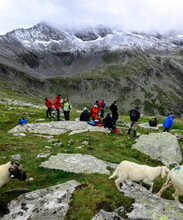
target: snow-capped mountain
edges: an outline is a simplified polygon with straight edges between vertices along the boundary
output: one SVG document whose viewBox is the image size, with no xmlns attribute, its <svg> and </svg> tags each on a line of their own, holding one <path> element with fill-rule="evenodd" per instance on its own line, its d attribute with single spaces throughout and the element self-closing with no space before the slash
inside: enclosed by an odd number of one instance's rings
<svg viewBox="0 0 183 220">
<path fill-rule="evenodd" d="M 128 32 L 121 31 L 120 29 L 112 29 L 100 26 L 95 28 L 87 28 L 79 30 L 61 30 L 51 27 L 44 23 L 40 23 L 35 26 L 31 28 L 27 29 L 18 29 L 8 33 L 4 36 L 0 36 L 0 41 L 11 41 L 16 40 L 22 44 L 25 48 L 32 50 L 43 50 L 53 52 L 68 52 L 83 51 L 87 52 L 94 51 L 111 50 L 109 51 L 128 49 L 133 49 L 137 48 L 143 50 L 153 49 L 156 50 L 166 50 L 164 49 L 172 50 L 178 47 L 183 46 L 183 35 L 174 33 L 169 35 L 151 34 Z"/>
<path fill-rule="evenodd" d="M 131 32 L 127 32 L 123 31 L 118 28 L 109 28 L 101 26 L 93 28 L 89 27 L 75 30 L 61 29 L 57 29 L 43 23 L 40 23 L 29 29 L 20 29 L 14 30 L 0 37 L 0 80 L 10 81 L 20 85 L 17 89 L 23 91 L 29 88 L 46 96 L 51 96 L 61 92 L 66 97 L 70 97 L 73 103 L 81 104 L 86 103 L 91 104 L 98 98 L 105 98 L 108 103 L 118 99 L 119 105 L 123 112 L 127 112 L 135 105 L 141 106 L 141 110 L 149 114 L 169 114 L 170 112 L 179 114 L 183 114 L 183 55 L 183 34 L 174 32 L 162 35 L 156 33 L 152 34 Z M 24 85 L 24 89 L 19 89 Z"/>
</svg>

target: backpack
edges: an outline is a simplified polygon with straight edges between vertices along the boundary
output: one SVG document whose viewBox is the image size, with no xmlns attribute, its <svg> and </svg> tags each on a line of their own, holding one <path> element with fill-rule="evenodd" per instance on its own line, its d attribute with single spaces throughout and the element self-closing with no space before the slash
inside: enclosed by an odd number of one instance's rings
<svg viewBox="0 0 183 220">
<path fill-rule="evenodd" d="M 20 120 L 19 118 L 19 124 L 22 125 L 27 123 L 27 120 L 25 118 L 21 118 Z"/>
<path fill-rule="evenodd" d="M 138 112 L 135 110 L 133 110 L 130 116 L 131 120 L 134 121 L 138 120 Z"/>
<path fill-rule="evenodd" d="M 92 121 L 89 121 L 88 124 L 94 126 L 96 126 L 96 123 Z"/>
</svg>

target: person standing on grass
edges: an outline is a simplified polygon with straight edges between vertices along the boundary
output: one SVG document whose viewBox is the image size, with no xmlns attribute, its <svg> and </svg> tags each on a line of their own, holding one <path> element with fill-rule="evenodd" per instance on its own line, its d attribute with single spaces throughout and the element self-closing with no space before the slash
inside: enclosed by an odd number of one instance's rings
<svg viewBox="0 0 183 220">
<path fill-rule="evenodd" d="M 72 105 L 69 99 L 68 98 L 64 98 L 66 99 L 62 100 L 63 107 L 64 115 L 65 120 L 69 120 L 70 112 L 71 108 L 72 110 Z"/>
<path fill-rule="evenodd" d="M 170 116 L 166 117 L 163 123 L 164 130 L 163 131 L 163 132 L 167 131 L 168 133 L 170 129 L 173 124 L 173 120 L 175 117 L 175 115 L 168 115 Z"/>
<path fill-rule="evenodd" d="M 117 120 L 118 120 L 118 112 L 117 101 L 114 101 L 109 108 L 110 109 L 112 113 L 112 117 L 114 125 L 115 125 Z"/>
<path fill-rule="evenodd" d="M 106 103 L 104 99 L 103 98 L 100 102 L 99 100 L 99 105 L 100 117 L 103 118 L 104 118 L 104 110 Z"/>
<path fill-rule="evenodd" d="M 45 98 L 45 104 L 47 108 L 46 114 L 46 118 L 48 118 L 48 114 L 51 118 L 51 113 L 53 109 L 52 108 L 53 104 L 51 100 L 48 99 L 50 98 Z"/>
<path fill-rule="evenodd" d="M 129 116 L 130 116 L 131 124 L 130 122 L 130 127 L 128 131 L 128 134 L 129 136 L 132 129 L 132 126 L 134 130 L 133 131 L 133 137 L 136 137 L 136 131 L 138 123 L 138 119 L 140 118 L 140 114 L 138 110 L 138 107 L 135 107 L 135 108 L 131 110 Z"/>
<path fill-rule="evenodd" d="M 56 110 L 57 114 L 57 121 L 61 120 L 60 119 L 60 107 L 62 107 L 62 105 L 60 101 L 61 97 L 61 96 L 59 93 L 56 97 L 55 95 L 54 104 L 54 110 Z"/>
</svg>

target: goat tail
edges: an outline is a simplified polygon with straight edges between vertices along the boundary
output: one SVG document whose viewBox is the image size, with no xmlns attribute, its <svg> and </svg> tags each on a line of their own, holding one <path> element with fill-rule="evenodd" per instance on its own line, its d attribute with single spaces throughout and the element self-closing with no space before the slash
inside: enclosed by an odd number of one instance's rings
<svg viewBox="0 0 183 220">
<path fill-rule="evenodd" d="M 110 179 L 116 176 L 117 176 L 117 170 L 113 171 L 115 172 L 108 178 Z"/>
</svg>

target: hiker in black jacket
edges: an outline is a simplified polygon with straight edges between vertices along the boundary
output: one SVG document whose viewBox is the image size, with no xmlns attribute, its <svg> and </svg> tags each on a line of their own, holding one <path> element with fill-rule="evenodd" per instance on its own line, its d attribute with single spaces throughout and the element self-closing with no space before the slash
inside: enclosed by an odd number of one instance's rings
<svg viewBox="0 0 183 220">
<path fill-rule="evenodd" d="M 80 121 L 89 121 L 90 119 L 90 114 L 87 108 L 85 106 L 83 110 L 83 111 L 80 116 Z"/>
<path fill-rule="evenodd" d="M 132 129 L 132 126 L 134 130 L 133 131 L 133 137 L 136 137 L 136 130 L 138 123 L 138 119 L 140 118 L 140 114 L 138 110 L 138 107 L 135 107 L 135 108 L 131 110 L 129 116 L 130 116 L 131 124 L 130 122 L 130 127 L 128 131 L 128 134 L 129 136 Z"/>
<path fill-rule="evenodd" d="M 109 108 L 110 109 L 112 113 L 112 117 L 114 125 L 116 124 L 116 122 L 118 119 L 117 105 L 117 101 L 114 101 Z"/>
</svg>

